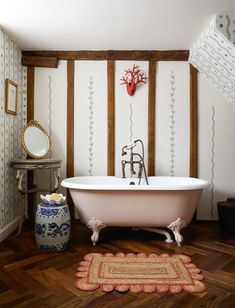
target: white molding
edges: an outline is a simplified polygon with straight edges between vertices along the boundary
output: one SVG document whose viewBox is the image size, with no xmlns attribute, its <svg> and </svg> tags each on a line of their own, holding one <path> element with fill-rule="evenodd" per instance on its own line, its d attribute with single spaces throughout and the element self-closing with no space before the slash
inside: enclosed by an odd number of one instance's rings
<svg viewBox="0 0 235 308">
<path fill-rule="evenodd" d="M 5 239 L 19 226 L 20 216 L 19 216 L 13 220 L 13 221 L 8 224 L 3 228 L 0 231 L 0 242 L 1 242 Z"/>
</svg>

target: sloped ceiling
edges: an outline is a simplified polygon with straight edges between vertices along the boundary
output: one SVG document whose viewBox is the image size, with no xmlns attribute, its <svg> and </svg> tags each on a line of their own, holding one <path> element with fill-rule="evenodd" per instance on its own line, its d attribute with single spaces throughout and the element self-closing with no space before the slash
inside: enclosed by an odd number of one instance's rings
<svg viewBox="0 0 235 308">
<path fill-rule="evenodd" d="M 190 50 L 189 62 L 193 64 L 198 70 L 206 76 L 210 81 L 230 102 L 235 103 L 235 16 L 227 15 L 223 15 L 214 16 L 214 17 Z"/>
<path fill-rule="evenodd" d="M 42 0 L 38 1 L 28 0 L 14 0 L 8 1 L 0 0 L 0 25 L 22 49 L 68 50 L 79 50 L 86 49 L 90 50 L 109 49 L 189 49 L 213 16 L 225 12 L 235 12 L 235 0 L 229 0 L 115 0 Z"/>
</svg>

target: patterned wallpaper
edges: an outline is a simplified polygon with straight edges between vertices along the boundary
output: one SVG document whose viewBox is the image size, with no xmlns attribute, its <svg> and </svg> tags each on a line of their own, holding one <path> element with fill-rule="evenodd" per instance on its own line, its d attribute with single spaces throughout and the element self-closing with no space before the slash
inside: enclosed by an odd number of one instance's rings
<svg viewBox="0 0 235 308">
<path fill-rule="evenodd" d="M 229 40 L 234 44 L 235 44 L 235 17 L 233 18 L 232 18 L 228 15 L 219 15 L 216 19 L 217 26 L 218 28 L 224 35 Z"/>
<path fill-rule="evenodd" d="M 0 133 L 0 230 L 15 219 L 18 215 L 19 211 L 19 196 L 16 190 L 15 175 L 14 170 L 9 166 L 9 162 L 13 159 L 21 158 L 25 156 L 22 150 L 20 139 L 23 125 L 26 123 L 26 85 L 27 81 L 26 68 L 23 68 L 21 64 L 21 51 L 11 39 L 0 28 L 0 124 L 1 128 Z M 16 116 L 9 114 L 5 112 L 5 83 L 6 77 L 18 84 L 18 108 Z"/>
<path fill-rule="evenodd" d="M 204 74 L 209 81 L 231 102 L 235 104 L 235 48 L 234 44 L 235 40 L 235 19 L 227 15 L 214 16 L 214 17 L 207 28 L 193 46 L 190 52 L 189 62 L 197 68 L 199 72 Z"/>
</svg>

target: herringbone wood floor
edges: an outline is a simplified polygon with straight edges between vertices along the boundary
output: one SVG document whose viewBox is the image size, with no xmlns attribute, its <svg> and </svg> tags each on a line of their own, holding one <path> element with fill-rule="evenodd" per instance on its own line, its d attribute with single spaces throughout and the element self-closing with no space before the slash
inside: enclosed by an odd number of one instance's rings
<svg viewBox="0 0 235 308">
<path fill-rule="evenodd" d="M 73 226 L 71 240 L 69 249 L 62 253 L 43 253 L 36 248 L 34 236 L 34 232 L 26 229 L 18 239 L 14 233 L 0 245 L 0 307 L 7 307 L 106 307 L 165 307 L 217 307 L 230 308 L 235 307 L 235 239 L 230 236 L 221 234 L 218 227 L 215 223 L 207 223 L 197 222 L 187 227 L 183 232 L 185 240 L 181 247 L 177 247 L 175 243 L 171 244 L 164 243 L 162 236 L 143 231 L 136 232 L 131 229 L 109 228 L 102 230 L 99 244 L 95 247 L 90 244 L 90 231 L 84 226 L 78 223 Z M 161 253 L 166 252 L 171 254 L 176 253 L 183 253 L 191 256 L 193 260 L 203 271 L 208 292 L 198 295 L 194 295 L 184 292 L 178 295 L 168 294 L 145 294 L 119 293 L 115 291 L 110 293 L 105 293 L 101 291 L 87 292 L 77 290 L 74 286 L 76 268 L 85 254 L 92 252 L 119 252 L 130 252 Z"/>
</svg>

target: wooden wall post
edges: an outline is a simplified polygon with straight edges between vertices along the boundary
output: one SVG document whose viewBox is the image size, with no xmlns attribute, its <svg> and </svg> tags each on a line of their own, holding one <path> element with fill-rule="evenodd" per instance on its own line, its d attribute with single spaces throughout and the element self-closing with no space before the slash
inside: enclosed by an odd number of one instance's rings
<svg viewBox="0 0 235 308">
<path fill-rule="evenodd" d="M 27 123 L 34 119 L 34 87 L 35 71 L 34 67 L 27 67 Z"/>
<path fill-rule="evenodd" d="M 155 113 L 156 108 L 155 103 L 156 105 L 156 61 L 154 60 L 150 60 L 149 62 L 149 66 L 148 87 L 148 176 L 154 176 L 155 174 L 155 127 L 156 111 Z"/>
<path fill-rule="evenodd" d="M 74 60 L 68 60 L 67 63 L 67 177 L 73 177 L 74 175 Z M 71 217 L 72 221 L 74 218 L 74 205 L 68 189 L 67 191 L 67 198 L 70 209 Z"/>
<path fill-rule="evenodd" d="M 108 153 L 107 166 L 107 172 L 109 176 L 114 175 L 115 175 L 115 62 L 111 60 L 108 60 L 107 64 L 107 68 L 108 90 L 107 88 L 108 94 L 108 108 L 107 112 L 108 120 L 108 144 L 107 149 Z"/>
<path fill-rule="evenodd" d="M 35 72 L 35 68 L 33 67 L 27 67 L 27 123 L 28 123 L 32 120 L 34 120 L 34 88 Z M 33 194 L 28 194 L 28 200 L 27 198 L 28 206 L 29 224 L 32 229 L 34 226 L 34 222 L 35 212 L 34 214 L 35 195 Z M 27 174 L 27 189 L 33 189 L 34 187 L 34 182 L 33 171 L 28 171 Z"/>
<path fill-rule="evenodd" d="M 197 73 L 198 73 L 197 69 L 190 64 L 190 177 L 197 177 L 198 175 L 198 104 L 197 99 L 198 101 L 197 88 Z"/>
</svg>

